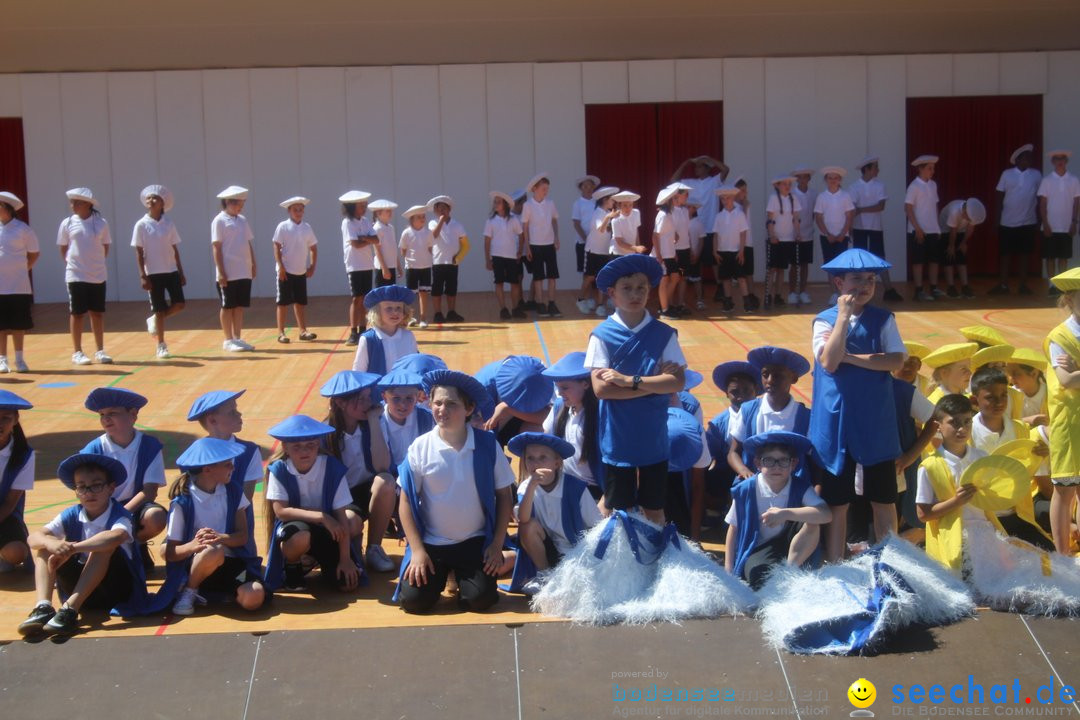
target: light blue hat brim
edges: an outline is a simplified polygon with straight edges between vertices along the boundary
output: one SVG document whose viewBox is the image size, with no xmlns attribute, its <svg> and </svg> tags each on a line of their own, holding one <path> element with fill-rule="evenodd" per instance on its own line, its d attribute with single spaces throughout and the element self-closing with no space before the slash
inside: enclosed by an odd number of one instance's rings
<svg viewBox="0 0 1080 720">
<path fill-rule="evenodd" d="M 516 456 L 522 457 L 528 445 L 543 445 L 551 448 L 565 460 L 573 456 L 576 450 L 572 444 L 561 438 L 550 434 L 538 432 L 523 432 L 511 438 L 507 444 L 507 449 Z"/>
<path fill-rule="evenodd" d="M 189 472 L 196 469 L 235 459 L 244 453 L 244 447 L 239 443 L 208 437 L 195 440 L 176 460 L 176 466 L 183 472 Z"/>
<path fill-rule="evenodd" d="M 246 392 L 246 390 L 241 390 L 236 392 L 221 390 L 206 393 L 195 400 L 190 409 L 187 418 L 188 421 L 194 421 L 219 407 L 230 400 L 238 398 Z"/>
</svg>

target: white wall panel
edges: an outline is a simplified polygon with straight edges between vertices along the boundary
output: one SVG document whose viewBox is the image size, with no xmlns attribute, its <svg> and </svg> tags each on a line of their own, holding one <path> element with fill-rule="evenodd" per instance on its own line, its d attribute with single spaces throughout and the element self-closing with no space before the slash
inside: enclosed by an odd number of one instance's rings
<svg viewBox="0 0 1080 720">
<path fill-rule="evenodd" d="M 813 138 L 815 110 L 815 69 L 813 63 L 801 58 L 769 58 L 764 61 L 765 73 L 764 89 L 765 171 L 766 179 L 789 171 L 796 165 L 808 164 L 813 168 L 821 165 Z M 746 132 L 745 128 L 732 130 L 738 134 L 728 139 L 725 126 L 725 142 L 730 148 Z M 760 195 L 769 189 L 767 180 L 759 186 L 751 188 L 752 194 Z M 733 166 L 733 173 L 741 173 L 742 169 Z M 725 102 L 725 125 L 729 109 Z"/>
<path fill-rule="evenodd" d="M 439 80 L 437 67 L 401 66 L 393 68 L 394 154 L 396 183 L 395 200 L 404 208 L 416 204 L 422 204 L 440 192 L 442 185 L 441 136 L 439 114 Z"/>
<path fill-rule="evenodd" d="M 675 61 L 675 75 L 676 101 L 717 101 L 723 99 L 723 59 L 686 59 Z"/>
<path fill-rule="evenodd" d="M 1047 92 L 1047 77 L 1048 73 L 1047 54 L 1039 52 L 1031 53 L 1004 53 L 999 56 L 1000 62 L 1000 93 L 1005 94 L 1039 94 Z"/>
<path fill-rule="evenodd" d="M 20 76 L 16 74 L 0 74 L 0 116 L 5 117 L 21 117 L 22 111 L 20 85 Z"/>
<path fill-rule="evenodd" d="M 815 143 L 819 157 L 824 164 L 838 164 L 849 168 L 865 154 L 867 111 L 866 87 L 867 79 L 865 59 L 860 57 L 838 57 L 834 58 L 819 58 L 814 61 L 815 73 L 815 101 L 813 105 L 815 118 Z"/>
<path fill-rule="evenodd" d="M 629 61 L 628 66 L 628 89 L 630 102 L 672 102 L 676 99 L 675 90 L 675 62 L 671 60 L 649 60 L 645 61 Z"/>
<path fill-rule="evenodd" d="M 903 260 L 906 253 L 906 222 L 904 216 L 903 199 L 906 191 L 907 169 L 906 132 L 905 59 L 901 56 L 867 57 L 867 152 L 880 156 L 879 179 L 884 183 L 888 196 L 883 218 L 885 238 L 886 256 L 893 260 L 892 280 L 904 279 L 907 265 Z"/>
<path fill-rule="evenodd" d="M 387 67 L 375 68 L 349 68 L 345 69 L 348 164 L 348 188 L 362 189 L 372 193 L 376 197 L 394 198 L 395 181 L 394 166 L 394 128 L 391 69 Z"/>
<path fill-rule="evenodd" d="M 953 94 L 964 96 L 996 95 L 1000 93 L 999 56 L 995 53 L 981 53 L 979 54 L 961 54 L 953 55 Z"/>
<path fill-rule="evenodd" d="M 724 160 L 731 168 L 732 178 L 741 174 L 747 181 L 752 204 L 751 227 L 756 248 L 762 248 L 766 236 L 761 188 L 766 183 L 765 166 L 766 145 L 765 134 L 765 61 L 759 58 L 728 59 L 724 63 L 724 137 L 725 145 Z M 756 250 L 756 277 L 761 276 L 764 265 L 764 250 Z"/>
<path fill-rule="evenodd" d="M 490 189 L 499 189 L 508 193 L 522 187 L 537 169 L 534 147 L 533 66 L 529 64 L 500 64 L 486 66 L 487 157 Z"/>
<path fill-rule="evenodd" d="M 907 56 L 907 96 L 912 97 L 923 97 L 948 96 L 953 94 L 953 55 L 917 55 Z"/>
<path fill-rule="evenodd" d="M 590 62 L 582 63 L 582 79 L 583 99 L 585 104 L 623 103 L 629 102 L 628 70 L 626 62 Z"/>
</svg>

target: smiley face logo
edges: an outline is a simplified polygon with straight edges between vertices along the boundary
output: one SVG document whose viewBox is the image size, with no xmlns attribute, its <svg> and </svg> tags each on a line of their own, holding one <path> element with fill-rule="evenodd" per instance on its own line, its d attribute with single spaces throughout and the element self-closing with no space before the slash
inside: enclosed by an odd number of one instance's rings
<svg viewBox="0 0 1080 720">
<path fill-rule="evenodd" d="M 864 678 L 860 678 L 850 685 L 847 692 L 848 698 L 852 705 L 857 708 L 864 709 L 870 707 L 876 699 L 876 688 L 872 683 Z"/>
</svg>

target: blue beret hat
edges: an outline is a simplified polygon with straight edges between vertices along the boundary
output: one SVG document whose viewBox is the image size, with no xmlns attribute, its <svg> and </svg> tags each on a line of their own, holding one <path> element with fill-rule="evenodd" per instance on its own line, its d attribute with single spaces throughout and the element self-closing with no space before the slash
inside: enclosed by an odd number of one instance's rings
<svg viewBox="0 0 1080 720">
<path fill-rule="evenodd" d="M 176 459 L 176 466 L 183 472 L 188 472 L 200 468 L 234 459 L 244 453 L 244 447 L 239 443 L 209 437 L 196 440 Z"/>
<path fill-rule="evenodd" d="M 415 300 L 415 293 L 403 286 L 397 285 L 389 285 L 377 288 L 367 293 L 364 298 L 364 305 L 366 309 L 370 309 L 376 306 L 380 302 L 401 302 L 407 305 L 412 304 Z"/>
<path fill-rule="evenodd" d="M 398 358 L 391 367 L 391 371 L 396 370 L 410 370 L 420 375 L 433 370 L 442 369 L 448 369 L 446 363 L 439 357 L 434 355 L 422 353 L 409 353 Z"/>
<path fill-rule="evenodd" d="M 100 387 L 91 391 L 84 402 L 86 409 L 96 412 L 107 408 L 118 407 L 133 409 L 139 409 L 146 405 L 148 401 L 145 397 L 132 391 L 121 388 L 109 387 Z"/>
<path fill-rule="evenodd" d="M 14 393 L 6 390 L 0 390 L 0 409 L 7 410 L 20 410 L 33 408 L 32 404 Z"/>
<path fill-rule="evenodd" d="M 658 285 L 663 273 L 661 265 L 651 256 L 636 253 L 618 257 L 607 263 L 598 273 L 595 279 L 596 287 L 602 292 L 607 292 L 620 278 L 639 273 L 645 274 L 653 288 Z"/>
<path fill-rule="evenodd" d="M 759 372 L 767 365 L 777 365 L 789 368 L 798 378 L 810 371 L 810 363 L 801 355 L 788 349 L 772 346 L 763 346 L 752 350 L 748 354 L 747 359 Z"/>
<path fill-rule="evenodd" d="M 67 458 L 60 463 L 57 471 L 58 477 L 63 484 L 70 489 L 75 489 L 74 473 L 78 468 L 88 465 L 95 465 L 105 470 L 110 482 L 116 485 L 120 485 L 126 480 L 127 474 L 125 467 L 121 462 L 106 455 L 86 453 L 78 453 Z"/>
<path fill-rule="evenodd" d="M 881 273 L 892 267 L 891 263 L 861 248 L 852 248 L 842 252 L 830 261 L 820 267 L 831 275 L 840 275 L 850 272 L 868 272 Z"/>
<path fill-rule="evenodd" d="M 805 436 L 797 433 L 785 431 L 770 431 L 751 436 L 743 442 L 743 451 L 753 457 L 759 448 L 765 445 L 777 444 L 791 447 L 800 458 L 804 456 L 811 451 L 812 447 L 810 440 Z"/>
<path fill-rule="evenodd" d="M 443 386 L 454 387 L 469 397 L 476 406 L 482 417 L 489 417 L 493 413 L 495 404 L 490 395 L 481 383 L 475 378 L 463 372 L 448 370 L 437 370 L 426 373 L 423 377 L 423 390 L 430 395 L 434 386 Z"/>
<path fill-rule="evenodd" d="M 305 415 L 294 415 L 276 424 L 268 430 L 268 434 L 278 440 L 285 441 L 300 441 L 320 438 L 335 431 L 334 427 L 315 420 Z"/>
<path fill-rule="evenodd" d="M 528 445 L 544 445 L 551 448 L 564 459 L 572 457 L 575 453 L 575 447 L 565 440 L 554 435 L 538 432 L 523 432 L 511 438 L 507 444 L 507 448 L 515 455 L 522 457 Z"/>
<path fill-rule="evenodd" d="M 716 366 L 713 371 L 712 378 L 715 385 L 721 390 L 726 392 L 731 375 L 746 375 L 754 384 L 758 395 L 764 391 L 760 377 L 760 370 L 749 363 L 744 361 L 729 361 Z"/>
<path fill-rule="evenodd" d="M 320 389 L 320 394 L 324 397 L 336 397 L 350 395 L 376 385 L 380 379 L 380 375 L 373 373 L 343 370 L 331 377 Z"/>
<path fill-rule="evenodd" d="M 695 417 L 681 408 L 668 407 L 667 428 L 670 453 L 668 463 L 669 471 L 678 472 L 691 468 L 701 457 L 703 445 L 702 427 Z"/>
<path fill-rule="evenodd" d="M 551 403 L 553 392 L 553 381 L 541 373 L 546 369 L 541 361 L 531 356 L 513 355 L 505 358 L 494 374 L 494 385 L 499 401 L 504 402 L 517 411 L 528 413 L 537 412 Z"/>
<path fill-rule="evenodd" d="M 411 369 L 393 369 L 379 380 L 377 387 L 380 392 L 392 389 L 398 387 L 413 387 L 419 389 L 423 389 L 423 379 L 421 374 Z"/>
<path fill-rule="evenodd" d="M 556 381 L 560 380 L 585 379 L 591 375 L 591 369 L 584 367 L 585 352 L 576 351 L 566 355 L 553 365 L 543 371 L 542 375 Z"/>
<path fill-rule="evenodd" d="M 703 382 L 704 376 L 699 372 L 688 368 L 684 370 L 685 385 L 683 389 L 687 391 L 699 386 Z"/>
<path fill-rule="evenodd" d="M 195 400 L 189 410 L 187 418 L 190 422 L 197 420 L 204 415 L 214 410 L 230 400 L 236 399 L 244 394 L 245 390 L 235 391 L 216 390 L 206 393 Z"/>
</svg>

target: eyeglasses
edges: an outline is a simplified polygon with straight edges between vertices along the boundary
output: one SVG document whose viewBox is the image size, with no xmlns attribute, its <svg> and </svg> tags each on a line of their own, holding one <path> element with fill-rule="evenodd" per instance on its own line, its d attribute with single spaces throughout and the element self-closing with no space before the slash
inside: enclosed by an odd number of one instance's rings
<svg viewBox="0 0 1080 720">
<path fill-rule="evenodd" d="M 84 496 L 90 494 L 96 495 L 104 491 L 107 486 L 107 483 L 100 482 L 89 485 L 76 485 L 74 489 L 76 494 L 80 496 Z"/>
<path fill-rule="evenodd" d="M 790 467 L 792 463 L 792 458 L 786 457 L 765 456 L 758 458 L 758 464 L 763 468 L 769 469 L 774 468 L 786 469 Z"/>
</svg>

